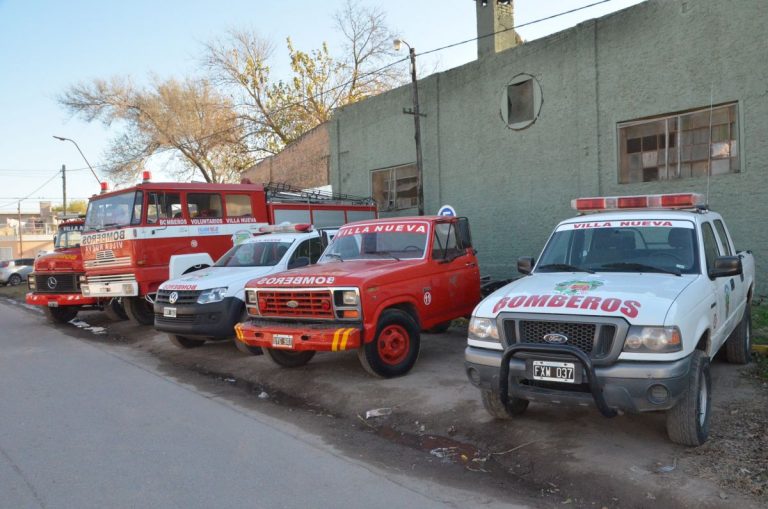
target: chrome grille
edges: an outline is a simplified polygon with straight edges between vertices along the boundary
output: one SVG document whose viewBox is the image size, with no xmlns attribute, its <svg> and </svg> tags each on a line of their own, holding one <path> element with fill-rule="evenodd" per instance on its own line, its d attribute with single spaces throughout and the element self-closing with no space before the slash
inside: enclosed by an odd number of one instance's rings
<svg viewBox="0 0 768 509">
<path fill-rule="evenodd" d="M 42 273 L 38 274 L 30 275 L 30 279 L 34 278 L 35 288 L 34 293 L 49 293 L 53 294 L 66 293 L 80 293 L 79 285 L 78 283 L 80 274 L 66 273 Z"/>
<path fill-rule="evenodd" d="M 520 322 L 520 342 L 527 343 L 551 344 L 544 340 L 544 336 L 548 334 L 560 334 L 566 336 L 569 340 L 564 344 L 574 346 L 587 353 L 593 352 L 596 336 L 596 324 L 588 323 L 578 323 L 535 321 L 524 320 Z"/>
<path fill-rule="evenodd" d="M 257 290 L 257 297 L 258 305 L 261 316 L 314 318 L 325 319 L 334 318 L 331 292 L 327 290 L 305 291 L 273 291 Z"/>
<path fill-rule="evenodd" d="M 87 283 L 107 283 L 126 282 L 131 283 L 135 282 L 135 278 L 133 274 L 117 274 L 113 275 L 93 276 L 87 276 Z"/>
</svg>

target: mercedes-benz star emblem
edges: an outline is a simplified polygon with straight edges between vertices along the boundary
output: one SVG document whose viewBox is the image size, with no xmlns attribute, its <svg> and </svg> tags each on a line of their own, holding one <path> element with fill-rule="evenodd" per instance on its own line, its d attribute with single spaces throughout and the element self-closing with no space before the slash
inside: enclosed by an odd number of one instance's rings
<svg viewBox="0 0 768 509">
<path fill-rule="evenodd" d="M 174 291 L 175 292 L 171 292 L 169 296 L 169 303 L 171 304 L 175 304 L 178 299 L 178 293 Z"/>
<path fill-rule="evenodd" d="M 555 344 L 563 344 L 568 341 L 568 337 L 563 334 L 557 333 L 551 333 L 543 336 L 544 341 L 548 343 Z"/>
<path fill-rule="evenodd" d="M 56 288 L 57 284 L 57 279 L 54 277 L 52 276 L 47 278 L 47 286 L 51 289 L 52 289 Z"/>
</svg>

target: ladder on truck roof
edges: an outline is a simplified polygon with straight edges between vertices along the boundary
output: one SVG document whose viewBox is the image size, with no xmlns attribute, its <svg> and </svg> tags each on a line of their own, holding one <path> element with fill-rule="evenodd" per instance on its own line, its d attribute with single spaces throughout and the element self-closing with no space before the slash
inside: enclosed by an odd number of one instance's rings
<svg viewBox="0 0 768 509">
<path fill-rule="evenodd" d="M 280 182 L 270 182 L 263 186 L 267 197 L 270 201 L 279 202 L 312 203 L 342 204 L 357 205 L 375 205 L 374 200 L 370 197 L 363 197 L 340 193 L 336 193 L 317 190 L 308 190 Z"/>
</svg>

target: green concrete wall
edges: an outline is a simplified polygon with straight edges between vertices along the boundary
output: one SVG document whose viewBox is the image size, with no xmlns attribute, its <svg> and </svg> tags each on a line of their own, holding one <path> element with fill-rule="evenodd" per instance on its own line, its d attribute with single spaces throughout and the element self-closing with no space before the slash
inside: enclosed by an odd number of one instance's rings
<svg viewBox="0 0 768 509">
<path fill-rule="evenodd" d="M 768 211 L 765 198 L 768 167 L 768 35 L 764 23 L 768 16 L 768 3 L 763 0 L 653 0 L 419 81 L 421 109 L 428 116 L 422 120 L 425 210 L 432 214 L 445 202 L 470 219 L 483 273 L 500 277 L 514 274 L 518 255 L 538 255 L 555 223 L 574 214 L 569 201 L 578 196 L 639 194 L 686 191 L 706 192 L 706 177 L 637 184 L 618 184 L 617 124 L 624 121 L 708 106 L 711 98 L 714 104 L 739 101 L 741 172 L 710 178 L 710 205 L 723 214 L 739 249 L 752 249 L 757 259 L 759 282 L 768 277 L 768 229 L 762 225 Z M 370 194 L 370 170 L 415 162 L 412 117 L 401 112 L 412 104 L 409 85 L 337 111 L 331 127 L 331 179 L 336 191 L 354 194 Z M 501 94 L 509 80 L 521 71 L 535 76 L 541 85 L 544 102 L 537 123 L 522 131 L 509 130 L 500 118 Z M 398 214 L 416 214 L 415 208 Z"/>
</svg>

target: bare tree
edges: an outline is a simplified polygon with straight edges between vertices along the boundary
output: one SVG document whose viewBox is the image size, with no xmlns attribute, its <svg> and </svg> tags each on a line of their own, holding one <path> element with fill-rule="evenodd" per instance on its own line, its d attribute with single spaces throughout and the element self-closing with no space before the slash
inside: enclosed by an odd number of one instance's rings
<svg viewBox="0 0 768 509">
<path fill-rule="evenodd" d="M 74 115 L 78 115 L 90 122 L 97 120 L 108 126 L 119 121 L 125 128 L 112 142 L 107 152 L 107 172 L 114 180 L 123 181 L 134 179 L 150 157 L 163 152 L 172 152 L 181 164 L 175 166 L 174 172 L 179 178 L 190 179 L 199 174 L 208 182 L 226 182 L 235 180 L 243 170 L 253 164 L 253 158 L 247 147 L 241 121 L 236 114 L 233 104 L 215 89 L 209 81 L 189 79 L 178 81 L 173 79 L 162 81 L 155 79 L 148 88 L 137 88 L 127 78 L 114 77 L 108 80 L 97 79 L 90 82 L 73 85 L 59 97 L 59 103 Z"/>
<path fill-rule="evenodd" d="M 335 27 L 342 35 L 344 40 L 342 55 L 338 58 L 331 55 L 327 45 L 323 43 L 320 48 L 307 52 L 296 49 L 289 37 L 287 41 L 292 75 L 289 80 L 273 80 L 269 64 L 273 51 L 272 44 L 253 33 L 246 31 L 232 31 L 226 38 L 209 43 L 206 48 L 206 64 L 217 82 L 238 97 L 237 111 L 247 126 L 251 148 L 259 153 L 274 154 L 311 129 L 330 119 L 334 109 L 380 93 L 400 84 L 405 76 L 402 70 L 386 65 L 395 59 L 392 44 L 395 36 L 387 26 L 383 12 L 373 8 L 366 8 L 349 0 L 334 17 Z"/>
</svg>

